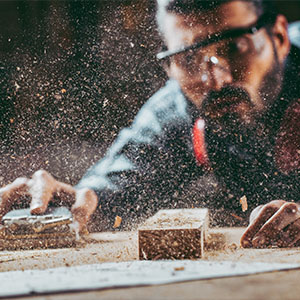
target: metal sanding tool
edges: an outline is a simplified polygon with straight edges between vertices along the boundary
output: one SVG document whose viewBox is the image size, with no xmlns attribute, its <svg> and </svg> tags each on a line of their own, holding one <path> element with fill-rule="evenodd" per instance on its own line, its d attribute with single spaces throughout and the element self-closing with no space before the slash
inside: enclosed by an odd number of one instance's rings
<svg viewBox="0 0 300 300">
<path fill-rule="evenodd" d="M 34 215 L 30 213 L 30 209 L 20 209 L 11 211 L 2 218 L 2 225 L 0 229 L 0 250 L 38 249 L 43 248 L 58 248 L 74 246 L 76 241 L 76 234 L 71 229 L 69 225 L 72 223 L 72 213 L 65 207 L 59 207 L 57 208 L 50 208 L 42 215 Z"/>
</svg>

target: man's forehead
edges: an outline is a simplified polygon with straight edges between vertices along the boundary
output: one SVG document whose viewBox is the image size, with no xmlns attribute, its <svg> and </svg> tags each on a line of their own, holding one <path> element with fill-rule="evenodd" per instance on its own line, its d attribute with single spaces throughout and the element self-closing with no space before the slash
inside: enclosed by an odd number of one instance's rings
<svg viewBox="0 0 300 300">
<path fill-rule="evenodd" d="M 251 22 L 252 23 L 256 21 L 257 17 L 253 8 L 252 4 L 247 1 L 230 1 L 223 4 L 212 10 L 201 11 L 199 12 L 194 12 L 190 14 L 174 14 L 168 17 L 172 18 L 171 23 L 176 26 L 180 28 L 188 29 L 192 29 L 196 27 L 200 30 L 202 27 L 203 34 L 209 34 L 228 29 L 238 27 L 248 26 Z"/>
</svg>

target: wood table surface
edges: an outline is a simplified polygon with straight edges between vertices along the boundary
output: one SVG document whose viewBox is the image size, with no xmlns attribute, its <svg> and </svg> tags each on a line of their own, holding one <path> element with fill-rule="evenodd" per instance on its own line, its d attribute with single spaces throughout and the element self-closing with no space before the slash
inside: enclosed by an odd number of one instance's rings
<svg viewBox="0 0 300 300">
<path fill-rule="evenodd" d="M 32 299 L 53 299 L 57 300 L 64 299 L 300 299 L 300 270 L 292 270 L 244 276 L 195 281 L 143 287 L 124 288 L 56 294 L 25 297 Z M 20 251 L 0 251 L 0 272 L 33 269 L 42 269 L 108 262 L 129 261 L 138 259 L 137 231 L 131 232 L 107 232 L 90 234 L 87 241 L 75 248 Z M 300 263 L 300 248 L 278 249 L 243 249 L 239 247 L 239 240 L 244 228 L 219 228 L 210 230 L 211 237 L 218 238 L 219 242 L 213 250 L 210 243 L 203 259 L 208 260 L 220 261 L 224 260 L 250 262 L 256 261 L 265 262 Z M 10 299 L 21 299 L 21 297 Z"/>
</svg>

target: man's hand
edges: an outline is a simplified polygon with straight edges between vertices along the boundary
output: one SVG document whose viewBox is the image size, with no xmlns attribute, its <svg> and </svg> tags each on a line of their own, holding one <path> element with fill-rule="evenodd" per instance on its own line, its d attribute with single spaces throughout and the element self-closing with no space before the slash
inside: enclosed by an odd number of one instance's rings
<svg viewBox="0 0 300 300">
<path fill-rule="evenodd" d="M 262 205 L 253 210 L 250 217 L 250 224 L 241 239 L 241 246 L 245 248 L 255 247 L 256 248 L 263 248 L 272 246 L 285 247 L 300 246 L 300 205 L 292 202 L 288 202 L 281 200 L 275 200 L 265 205 Z"/>
<path fill-rule="evenodd" d="M 89 189 L 82 189 L 76 190 L 70 185 L 57 181 L 46 171 L 41 170 L 36 172 L 35 172 L 31 179 L 23 178 L 18 178 L 12 183 L 0 189 L 0 219 L 18 203 L 25 196 L 30 196 L 31 198 L 30 208 L 32 214 L 43 214 L 47 209 L 49 202 L 53 202 L 55 200 L 60 202 L 55 204 L 61 206 L 63 205 L 71 207 L 71 211 L 73 216 L 73 228 L 77 230 L 82 231 L 86 228 L 86 224 L 92 214 L 96 209 L 98 200 L 94 191 Z"/>
</svg>

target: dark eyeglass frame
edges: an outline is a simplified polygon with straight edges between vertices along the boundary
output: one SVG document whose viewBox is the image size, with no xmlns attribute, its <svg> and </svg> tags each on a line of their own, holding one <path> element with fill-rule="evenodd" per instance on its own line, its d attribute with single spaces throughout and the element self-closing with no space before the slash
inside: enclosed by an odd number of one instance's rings
<svg viewBox="0 0 300 300">
<path fill-rule="evenodd" d="M 193 50 L 199 49 L 210 45 L 219 41 L 228 39 L 235 38 L 242 36 L 246 34 L 254 34 L 264 27 L 272 23 L 268 14 L 264 14 L 259 17 L 257 21 L 249 26 L 245 27 L 240 27 L 223 31 L 224 32 L 219 32 L 212 35 L 211 36 L 189 46 L 180 48 L 181 49 L 163 51 L 157 54 L 157 59 L 162 61 L 178 54 Z"/>
</svg>

